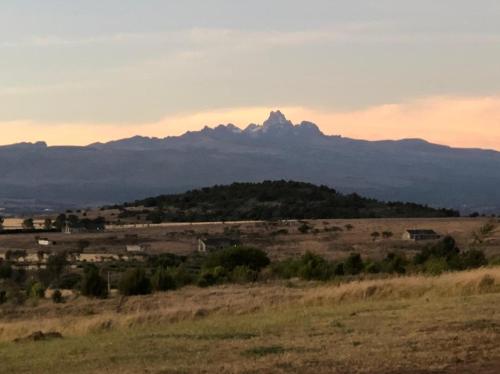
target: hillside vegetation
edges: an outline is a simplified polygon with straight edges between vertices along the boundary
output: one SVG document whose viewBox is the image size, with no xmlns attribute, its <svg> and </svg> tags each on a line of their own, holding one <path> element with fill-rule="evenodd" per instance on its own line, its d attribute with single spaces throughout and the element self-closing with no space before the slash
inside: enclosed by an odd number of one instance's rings
<svg viewBox="0 0 500 374">
<path fill-rule="evenodd" d="M 357 194 L 342 194 L 333 189 L 326 186 L 318 186 L 308 183 L 288 181 L 267 181 L 260 183 L 235 183 L 225 186 L 217 186 L 195 190 L 180 194 L 153 197 L 120 206 L 120 208 L 143 207 L 155 209 L 148 218 L 154 222 L 179 221 L 228 221 L 251 220 L 308 219 L 362 218 L 448 217 L 459 216 L 457 211 L 446 209 L 436 209 L 426 206 L 412 203 L 396 202 L 383 202 L 376 200 L 362 197 Z M 125 214 L 140 214 L 136 211 L 126 211 Z"/>
</svg>

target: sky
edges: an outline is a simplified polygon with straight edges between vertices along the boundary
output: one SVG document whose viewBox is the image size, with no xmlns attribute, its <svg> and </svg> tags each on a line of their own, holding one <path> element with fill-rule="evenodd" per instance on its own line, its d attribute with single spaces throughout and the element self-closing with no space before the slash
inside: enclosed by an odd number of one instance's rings
<svg viewBox="0 0 500 374">
<path fill-rule="evenodd" d="M 325 133 L 363 139 L 423 138 L 434 142 L 456 146 L 500 149 L 500 2 L 496 0 L 252 0 L 72 0 L 3 0 L 0 4 L 0 144 L 43 140 L 52 145 L 69 144 L 81 145 L 136 135 L 164 137 L 229 122 L 244 127 L 250 123 L 262 123 L 271 110 L 281 109 L 293 122 L 315 121 Z"/>
</svg>

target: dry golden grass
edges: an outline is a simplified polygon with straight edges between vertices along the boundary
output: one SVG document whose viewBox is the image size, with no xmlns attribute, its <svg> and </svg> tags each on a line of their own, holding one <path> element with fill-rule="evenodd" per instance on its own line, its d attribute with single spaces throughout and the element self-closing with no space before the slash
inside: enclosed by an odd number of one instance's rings
<svg viewBox="0 0 500 374">
<path fill-rule="evenodd" d="M 344 284 L 273 283 L 244 286 L 232 285 L 206 289 L 188 288 L 176 292 L 124 299 L 117 298 L 101 301 L 78 298 L 60 306 L 43 301 L 38 305 L 2 311 L 0 329 L 0 361 L 5 372 L 118 372 L 125 373 L 148 372 L 208 372 L 263 373 L 296 372 L 335 373 L 414 373 L 423 371 L 496 373 L 500 351 L 500 268 L 487 268 L 468 272 L 446 274 L 439 277 L 416 276 L 355 282 Z M 62 332 L 64 339 L 44 342 L 14 344 L 8 341 L 38 330 Z"/>
</svg>

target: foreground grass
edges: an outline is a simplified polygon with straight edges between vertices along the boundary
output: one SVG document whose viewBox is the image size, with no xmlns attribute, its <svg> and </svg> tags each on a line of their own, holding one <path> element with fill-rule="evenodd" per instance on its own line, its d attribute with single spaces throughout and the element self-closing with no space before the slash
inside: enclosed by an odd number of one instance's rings
<svg viewBox="0 0 500 374">
<path fill-rule="evenodd" d="M 442 372 L 452 371 L 481 373 L 482 367 L 500 358 L 500 293 L 497 284 L 500 274 L 499 269 L 487 269 L 474 272 L 452 274 L 437 278 L 410 278 L 354 283 L 338 287 L 305 285 L 297 288 L 263 285 L 250 287 L 236 286 L 210 290 L 187 290 L 172 294 L 131 299 L 117 312 L 111 313 L 112 300 L 102 304 L 91 304 L 100 314 L 91 315 L 66 308 L 65 313 L 70 315 L 49 318 L 39 314 L 53 315 L 53 310 L 36 308 L 42 328 L 45 320 L 50 327 L 64 332 L 64 339 L 39 342 L 13 343 L 5 339 L 0 345 L 1 372 L 101 373 L 106 372 L 136 373 L 140 372 L 163 373 L 229 372 L 268 373 L 291 372 L 340 373 L 416 373 L 420 370 Z M 0 323 L 0 331 L 7 332 L 24 324 L 34 327 L 27 314 L 20 321 L 16 318 Z M 162 305 L 163 300 L 182 302 L 195 313 L 179 314 L 182 308 Z M 68 321 L 88 327 L 88 331 L 69 327 Z M 97 327 L 89 324 L 88 319 L 98 321 L 102 314 L 107 314 Z"/>
</svg>

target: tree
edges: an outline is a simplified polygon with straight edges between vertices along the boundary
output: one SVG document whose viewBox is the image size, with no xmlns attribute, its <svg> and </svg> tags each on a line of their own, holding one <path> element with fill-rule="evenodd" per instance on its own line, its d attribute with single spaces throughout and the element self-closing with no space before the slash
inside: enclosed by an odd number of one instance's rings
<svg viewBox="0 0 500 374">
<path fill-rule="evenodd" d="M 83 277 L 81 285 L 81 290 L 82 294 L 88 297 L 102 298 L 106 298 L 108 295 L 108 290 L 107 283 L 104 278 L 100 276 L 98 268 L 94 265 L 90 265 L 85 268 Z"/>
<path fill-rule="evenodd" d="M 382 232 L 382 236 L 384 239 L 388 239 L 392 237 L 393 237 L 393 233 L 390 231 L 384 231 Z"/>
<path fill-rule="evenodd" d="M 85 249 L 85 248 L 89 247 L 91 243 L 87 240 L 81 239 L 82 240 L 78 240 L 77 244 L 77 248 L 79 252 L 83 252 Z"/>
<path fill-rule="evenodd" d="M 176 284 L 174 278 L 170 275 L 166 269 L 162 267 L 158 267 L 153 275 L 151 279 L 151 284 L 154 291 L 163 291 L 172 290 L 176 289 Z"/>
<path fill-rule="evenodd" d="M 64 299 L 60 290 L 58 289 L 56 289 L 52 294 L 51 298 L 54 303 L 63 303 L 64 301 Z"/>
<path fill-rule="evenodd" d="M 57 230 L 61 230 L 65 227 L 67 219 L 66 215 L 65 214 L 61 214 L 57 216 L 55 221 L 54 221 L 53 225 Z"/>
<path fill-rule="evenodd" d="M 264 251 L 257 249 L 237 246 L 239 247 L 230 247 L 210 254 L 206 261 L 205 266 L 207 268 L 213 268 L 220 266 L 227 270 L 229 272 L 238 266 L 246 266 L 255 271 L 259 271 L 270 263 L 270 260 Z"/>
<path fill-rule="evenodd" d="M 327 280 L 331 277 L 333 273 L 333 269 L 331 265 L 322 257 L 311 252 L 306 252 L 301 258 L 301 264 L 299 270 L 299 276 L 306 280 Z"/>
<path fill-rule="evenodd" d="M 52 220 L 50 218 L 46 218 L 44 221 L 44 227 L 47 231 L 48 230 L 52 229 Z"/>
<path fill-rule="evenodd" d="M 4 225 L 4 217 L 2 216 L 0 216 L 0 230 L 1 232 L 4 228 L 3 223 Z"/>
<path fill-rule="evenodd" d="M 377 240 L 380 236 L 380 233 L 376 231 L 374 232 L 372 232 L 371 235 L 373 241 Z"/>
<path fill-rule="evenodd" d="M 28 218 L 24 220 L 22 224 L 23 228 L 27 230 L 33 230 L 34 228 L 34 223 L 33 218 Z"/>
<path fill-rule="evenodd" d="M 352 253 L 346 260 L 344 263 L 343 268 L 345 274 L 348 275 L 357 275 L 357 274 L 361 273 L 364 268 L 364 264 L 360 254 L 356 253 Z"/>
<path fill-rule="evenodd" d="M 32 284 L 29 290 L 29 293 L 30 297 L 35 298 L 44 298 L 45 294 L 45 288 L 42 283 L 38 282 L 36 282 Z"/>
<path fill-rule="evenodd" d="M 11 278 L 13 271 L 13 270 L 10 264 L 6 262 L 0 262 L 0 279 L 7 279 Z"/>
<path fill-rule="evenodd" d="M 146 275 L 145 270 L 141 268 L 134 268 L 126 271 L 122 276 L 119 283 L 119 289 L 121 294 L 126 296 L 135 295 L 143 295 L 151 293 L 151 283 L 150 279 Z"/>
<path fill-rule="evenodd" d="M 63 253 L 59 253 L 54 255 L 49 256 L 47 263 L 47 272 L 51 280 L 58 280 L 68 264 L 67 257 L 66 259 L 67 255 L 64 251 Z"/>
</svg>

